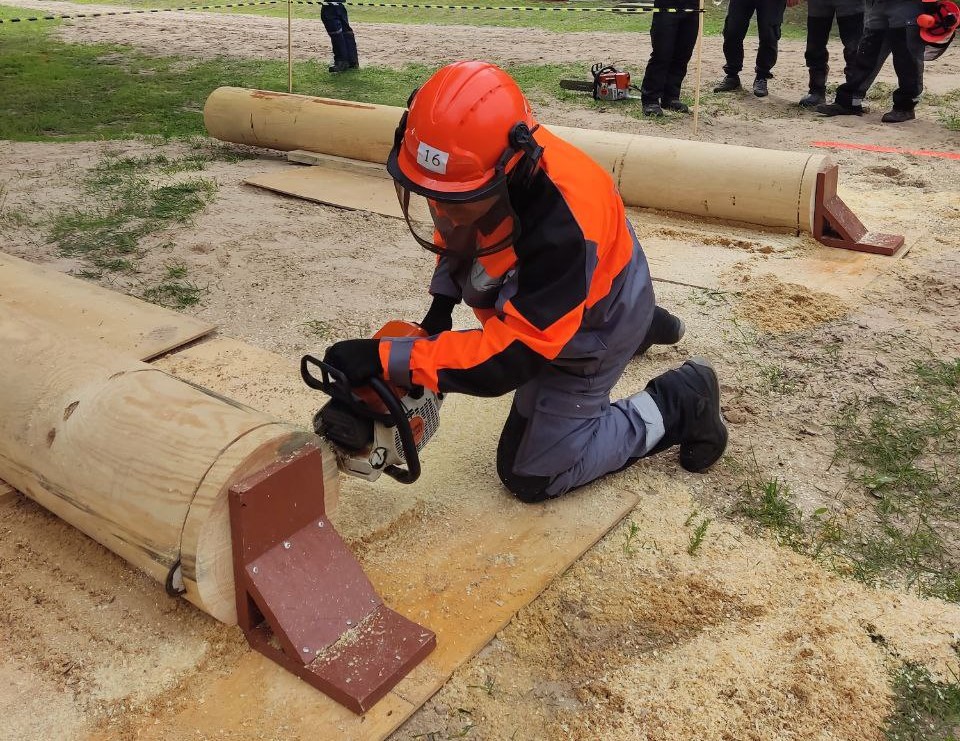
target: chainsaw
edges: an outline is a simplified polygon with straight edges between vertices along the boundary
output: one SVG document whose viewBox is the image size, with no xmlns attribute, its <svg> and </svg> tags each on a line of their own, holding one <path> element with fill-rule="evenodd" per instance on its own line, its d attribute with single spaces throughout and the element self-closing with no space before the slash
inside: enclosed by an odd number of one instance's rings
<svg viewBox="0 0 960 741">
<path fill-rule="evenodd" d="M 400 483 L 410 484 L 418 479 L 421 471 L 419 453 L 439 428 L 439 411 L 444 396 L 422 387 L 403 390 L 377 377 L 370 378 L 366 386 L 352 387 L 342 372 L 313 356 L 305 355 L 301 360 L 301 376 L 307 385 L 328 395 L 330 399 L 315 415 L 313 422 L 315 432 L 326 439 L 334 448 L 340 469 L 348 474 L 374 482 L 383 472 Z M 416 324 L 392 320 L 374 335 L 375 339 L 398 337 L 427 337 L 426 332 Z M 315 376 L 313 369 L 319 369 L 320 377 Z"/>
<path fill-rule="evenodd" d="M 629 72 L 618 69 L 612 65 L 598 63 L 591 66 L 592 81 L 564 79 L 560 81 L 560 87 L 564 89 L 591 92 L 595 100 L 612 101 L 635 99 L 639 96 L 630 95 L 630 90 L 638 89 L 631 85 Z"/>
</svg>

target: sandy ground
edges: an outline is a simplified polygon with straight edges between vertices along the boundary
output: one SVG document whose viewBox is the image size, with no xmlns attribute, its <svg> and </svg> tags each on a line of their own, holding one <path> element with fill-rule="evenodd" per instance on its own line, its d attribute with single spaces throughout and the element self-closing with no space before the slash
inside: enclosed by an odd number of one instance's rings
<svg viewBox="0 0 960 741">
<path fill-rule="evenodd" d="M 640 527 L 632 549 L 625 550 L 627 523 L 616 529 L 526 609 L 397 732 L 396 739 L 697 739 L 879 739 L 890 706 L 889 673 L 903 660 L 921 661 L 942 677 L 957 663 L 952 647 L 960 632 L 960 608 L 891 591 L 865 589 L 746 531 L 729 513 L 742 473 L 725 463 L 703 477 L 684 474 L 667 454 L 621 473 L 613 482 L 645 494 L 629 519 Z M 842 398 L 896 387 L 899 372 L 922 346 L 951 358 L 960 344 L 959 168 L 955 161 L 846 151 L 840 155 L 847 198 L 872 226 L 913 234 L 912 251 L 856 296 L 841 298 L 765 277 L 763 245 L 784 245 L 794 238 L 632 213 L 642 241 L 727 250 L 743 267 L 722 278 L 730 292 L 719 296 L 658 280 L 658 299 L 685 317 L 689 334 L 677 347 L 656 349 L 629 368 L 620 386 L 625 392 L 696 352 L 712 358 L 723 381 L 725 413 L 731 424 L 730 459 L 786 481 L 805 512 L 824 505 L 854 517 L 868 505 L 830 462 L 834 447 L 828 424 Z M 168 600 L 156 585 L 83 536 L 25 500 L 0 510 L 0 683 L 0 739 L 183 737 L 163 730 L 166 713 L 196 701 L 198 685 L 236 663 L 246 650 L 237 631 L 224 629 L 188 605 Z M 141 278 L 155 277 L 173 257 L 188 264 L 191 278 L 210 289 L 202 305 L 188 311 L 218 324 L 222 332 L 292 359 L 346 337 L 365 335 L 388 319 L 421 315 L 430 262 L 395 220 L 282 198 L 240 184 L 245 175 L 284 165 L 278 156 L 262 152 L 257 159 L 209 165 L 205 174 L 220 183 L 217 199 L 192 223 L 146 239 Z M 804 91 L 800 45 L 785 42 L 771 99 L 736 96 L 722 105 L 712 102 L 701 133 L 705 140 L 805 150 L 813 140 L 836 140 L 955 151 L 958 136 L 939 125 L 935 108 L 922 105 L 918 122 L 898 128 L 880 125 L 876 112 L 862 120 L 817 120 L 791 105 Z M 0 250 L 67 270 L 77 267 L 46 243 L 44 220 L 82 201 L 78 177 L 107 153 L 142 154 L 156 148 L 141 142 L 26 144 L 1 142 L 0 173 L 6 207 L 34 219 L 36 226 L 0 223 Z M 67 26 L 60 33 L 75 41 L 115 41 L 180 55 L 282 56 L 279 20 L 206 15 L 204 43 L 197 41 L 196 15 L 169 14 Z M 468 53 L 506 61 L 591 60 L 599 46 L 640 69 L 648 39 L 621 34 L 557 35 L 513 30 L 443 27 L 449 47 L 432 47 L 430 62 Z M 660 124 L 635 120 L 613 110 L 589 113 L 543 97 L 536 101 L 549 122 L 689 137 L 688 118 Z M 421 27 L 358 26 L 365 60 L 394 65 L 409 61 Z M 292 738 L 282 725 L 237 726 L 226 713 L 217 739 Z M 762 385 L 761 364 L 778 364 L 796 384 L 789 393 L 772 393 Z M 692 512 L 714 518 L 698 556 L 686 554 Z M 476 444 L 488 451 L 506 400 L 497 400 Z M 949 56 L 929 80 L 946 92 L 955 69 Z M 707 39 L 705 71 L 718 69 L 718 39 Z M 401 524 L 414 515 L 384 506 L 378 516 Z M 439 474 L 464 464 L 455 460 L 429 460 Z M 113 283 L 119 290 L 136 290 L 136 279 Z M 810 244 L 793 242 L 799 264 Z M 344 483 L 346 506 L 360 488 Z M 741 332 L 758 332 L 759 342 L 743 342 Z M 170 156 L 187 151 L 181 144 L 165 146 Z M 362 551 L 363 531 L 348 533 Z"/>
</svg>

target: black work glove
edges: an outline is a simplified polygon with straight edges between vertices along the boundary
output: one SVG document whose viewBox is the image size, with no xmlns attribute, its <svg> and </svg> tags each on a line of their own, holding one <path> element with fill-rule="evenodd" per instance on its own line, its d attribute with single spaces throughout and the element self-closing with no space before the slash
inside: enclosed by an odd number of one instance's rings
<svg viewBox="0 0 960 741">
<path fill-rule="evenodd" d="M 447 296 L 440 295 L 436 295 L 433 299 L 432 303 L 424 319 L 418 324 L 431 336 L 438 334 L 444 331 L 448 331 L 452 329 L 452 312 L 458 301 Z"/>
<path fill-rule="evenodd" d="M 352 386 L 357 386 L 361 385 L 373 376 L 379 376 L 382 372 L 382 367 L 379 356 L 379 339 L 353 339 L 336 343 L 328 348 L 323 358 L 324 362 L 343 372 Z"/>
</svg>

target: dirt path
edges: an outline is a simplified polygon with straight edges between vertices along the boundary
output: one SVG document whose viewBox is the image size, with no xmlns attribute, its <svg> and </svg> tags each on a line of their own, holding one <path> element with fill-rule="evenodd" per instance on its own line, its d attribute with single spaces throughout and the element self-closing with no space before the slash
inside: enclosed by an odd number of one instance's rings
<svg viewBox="0 0 960 741">
<path fill-rule="evenodd" d="M 640 529 L 628 549 L 629 524 L 614 530 L 507 627 L 396 734 L 396 739 L 607 739 L 805 741 L 879 739 L 891 702 L 888 673 L 905 660 L 921 661 L 943 678 L 956 662 L 953 645 L 960 630 L 960 607 L 843 581 L 769 540 L 754 538 L 727 516 L 744 475 L 726 464 L 703 476 L 686 475 L 669 456 L 660 455 L 611 480 L 641 493 L 644 501 L 629 517 Z M 627 390 L 694 353 L 708 354 L 719 368 L 731 431 L 730 458 L 787 481 L 805 512 L 842 503 L 854 515 L 870 506 L 847 488 L 842 471 L 830 466 L 834 445 L 828 426 L 841 398 L 893 387 L 920 345 L 951 358 L 960 346 L 960 207 L 960 165 L 926 158 L 842 152 L 845 192 L 869 212 L 875 225 L 921 234 L 908 257 L 895 265 L 857 302 L 787 315 L 784 307 L 808 297 L 771 280 L 723 299 L 670 283 L 657 283 L 658 299 L 684 316 L 689 334 L 677 348 L 658 349 L 631 366 L 621 385 Z M 0 510 L 0 657 L 0 739 L 42 738 L 79 739 L 183 738 L 167 719 L 202 702 L 201 680 L 231 671 L 246 650 L 236 631 L 226 631 L 187 604 L 168 601 L 161 589 L 92 542 L 27 501 Z M 138 280 L 158 275 L 173 258 L 188 266 L 190 278 L 210 289 L 203 304 L 189 311 L 219 324 L 222 332 L 294 359 L 338 339 L 363 335 L 389 318 L 418 316 L 430 263 L 396 220 L 289 200 L 241 185 L 244 175 L 286 165 L 277 156 L 262 152 L 256 160 L 210 164 L 204 174 L 219 182 L 218 198 L 192 223 L 149 237 Z M 26 217 L 22 223 L 0 222 L 0 250 L 70 270 L 77 264 L 59 257 L 46 239 L 46 224 L 56 211 L 85 204 L 77 180 L 107 153 L 184 155 L 189 147 L 132 142 L 45 144 L 0 142 L 0 177 L 6 207 Z M 766 102 L 744 95 L 712 110 L 702 130 L 704 139 L 806 150 L 810 141 L 830 138 L 903 147 L 956 149 L 957 137 L 939 125 L 933 107 L 921 107 L 921 121 L 898 128 L 880 125 L 875 114 L 857 121 L 823 121 L 799 112 L 791 103 L 803 89 L 802 53 L 786 44 L 774 93 Z M 191 56 L 209 56 L 211 47 L 196 40 L 197 15 L 165 14 L 72 25 L 60 32 L 76 40 L 111 40 Z M 590 59 L 601 45 L 636 42 L 624 34 L 587 34 L 573 58 L 573 37 L 525 32 L 522 50 L 513 31 L 452 27 L 450 53 L 473 49 L 537 59 Z M 279 20 L 206 14 L 203 38 L 234 55 L 281 55 Z M 543 96 L 538 99 L 545 120 L 671 136 L 688 136 L 689 121 L 677 118 L 663 125 L 634 120 L 615 110 L 587 113 Z M 360 30 L 371 62 L 400 66 L 422 30 L 368 25 Z M 226 711 L 218 730 L 198 739 L 292 739 L 287 730 L 267 722 L 239 727 Z M 633 213 L 642 240 L 674 239 L 692 248 L 651 213 Z M 763 386 L 761 363 L 783 368 L 799 385 L 774 394 Z M 714 518 L 699 555 L 689 556 L 690 516 Z M 762 274 L 762 257 L 746 239 L 730 239 L 726 247 Z M 763 349 L 742 342 L 736 327 L 758 328 Z M 693 221 L 682 232 L 713 239 Z M 708 39 L 708 59 L 717 62 L 717 39 Z M 432 461 L 442 471 L 462 464 L 455 460 Z M 386 35 L 407 33 L 407 48 Z"/>
</svg>

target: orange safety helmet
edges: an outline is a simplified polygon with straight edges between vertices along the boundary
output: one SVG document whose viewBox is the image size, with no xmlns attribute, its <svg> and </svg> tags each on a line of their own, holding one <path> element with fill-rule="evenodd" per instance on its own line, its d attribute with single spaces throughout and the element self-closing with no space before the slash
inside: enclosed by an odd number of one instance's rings
<svg viewBox="0 0 960 741">
<path fill-rule="evenodd" d="M 519 235 L 520 223 L 510 204 L 507 183 L 521 170 L 532 176 L 543 152 L 533 137 L 538 125 L 525 97 L 511 76 L 493 64 L 466 60 L 441 68 L 419 89 L 412 94 L 396 132 L 395 141 L 386 165 L 394 181 L 405 218 L 416 241 L 432 252 L 468 257 L 487 255 L 509 247 Z"/>
</svg>

